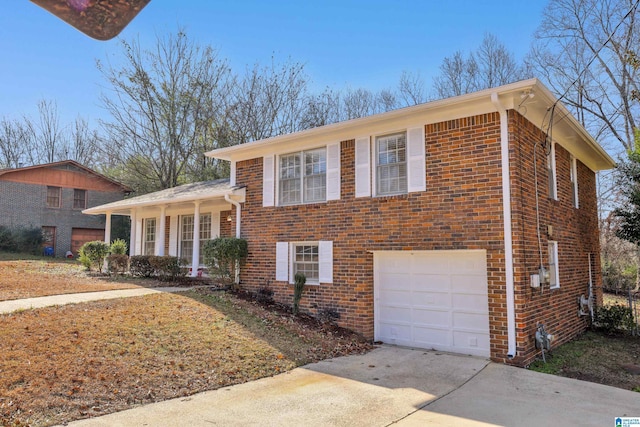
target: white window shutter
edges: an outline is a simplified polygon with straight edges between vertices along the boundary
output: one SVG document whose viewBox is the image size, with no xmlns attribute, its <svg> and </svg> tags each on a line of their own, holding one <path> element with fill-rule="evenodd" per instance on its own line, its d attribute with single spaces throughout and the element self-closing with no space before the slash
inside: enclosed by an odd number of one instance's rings
<svg viewBox="0 0 640 427">
<path fill-rule="evenodd" d="M 413 128 L 407 129 L 407 191 L 411 192 L 426 191 L 426 160 L 425 143 L 424 126 Z"/>
<path fill-rule="evenodd" d="M 263 157 L 263 206 L 266 207 L 275 205 L 275 156 L 273 155 Z"/>
<path fill-rule="evenodd" d="M 341 181 L 340 154 L 341 156 L 340 147 L 340 143 L 335 143 L 327 145 L 327 150 L 326 189 L 326 200 L 339 200 L 341 195 Z"/>
<path fill-rule="evenodd" d="M 136 219 L 136 232 L 134 253 L 137 255 L 141 255 L 142 253 L 142 248 L 143 226 L 143 218 L 138 218 L 140 219 Z"/>
<path fill-rule="evenodd" d="M 221 216 L 219 211 L 217 212 L 212 212 L 211 215 L 211 234 L 210 238 L 213 239 L 220 237 L 220 224 Z"/>
<path fill-rule="evenodd" d="M 168 217 L 170 222 L 169 227 L 170 227 L 169 240 L 169 249 L 168 254 L 171 256 L 177 256 L 178 238 L 178 230 L 179 216 L 175 215 L 171 217 Z"/>
<path fill-rule="evenodd" d="M 333 283 L 333 241 L 319 241 L 319 283 Z"/>
<path fill-rule="evenodd" d="M 355 197 L 367 197 L 371 196 L 371 149 L 369 137 L 365 137 L 361 138 L 357 138 L 355 142 Z"/>
<path fill-rule="evenodd" d="M 288 242 L 276 242 L 276 281 L 288 281 L 289 271 L 288 265 L 289 257 L 289 246 Z"/>
</svg>

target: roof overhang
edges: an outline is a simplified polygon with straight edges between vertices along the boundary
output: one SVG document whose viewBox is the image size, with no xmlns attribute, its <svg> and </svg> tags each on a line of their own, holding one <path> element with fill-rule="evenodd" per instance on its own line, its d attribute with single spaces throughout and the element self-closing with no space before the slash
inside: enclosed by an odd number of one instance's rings
<svg viewBox="0 0 640 427">
<path fill-rule="evenodd" d="M 454 97 L 430 102 L 370 116 L 327 125 L 293 133 L 205 152 L 207 156 L 234 162 L 255 158 L 274 153 L 354 139 L 361 136 L 370 135 L 422 125 L 498 111 L 491 98 L 495 93 L 504 108 L 517 111 L 540 129 L 546 130 L 549 122 L 549 110 L 556 104 L 553 125 L 553 139 L 586 165 L 594 171 L 610 169 L 616 165 L 614 161 L 543 84 L 536 79 L 529 79 L 494 88 Z"/>
<path fill-rule="evenodd" d="M 199 182 L 143 195 L 94 207 L 83 210 L 83 214 L 100 214 L 131 215 L 132 211 L 139 209 L 161 207 L 161 206 L 168 207 L 215 200 L 228 204 L 224 196 L 241 203 L 245 202 L 246 192 L 245 186 L 230 186 L 226 180 L 226 185 L 218 183 Z"/>
</svg>

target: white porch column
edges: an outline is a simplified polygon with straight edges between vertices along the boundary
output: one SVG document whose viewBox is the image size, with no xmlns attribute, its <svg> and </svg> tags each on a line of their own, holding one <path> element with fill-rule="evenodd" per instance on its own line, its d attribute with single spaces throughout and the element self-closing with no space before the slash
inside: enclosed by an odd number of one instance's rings
<svg viewBox="0 0 640 427">
<path fill-rule="evenodd" d="M 199 265 L 200 245 L 200 232 L 199 234 L 200 226 L 200 201 L 195 201 L 194 218 L 193 244 L 192 269 L 191 277 L 197 277 L 198 269 Z"/>
<path fill-rule="evenodd" d="M 159 231 L 158 239 L 158 249 L 157 253 L 160 257 L 165 255 L 165 239 L 166 217 L 166 204 L 160 207 L 161 211 L 160 212 Z"/>
<path fill-rule="evenodd" d="M 136 218 L 136 214 L 135 210 L 132 209 L 130 215 L 130 233 L 129 252 L 130 256 L 136 255 L 135 251 L 136 243 L 136 225 L 137 223 Z"/>
<path fill-rule="evenodd" d="M 105 233 L 104 241 L 109 245 L 110 245 L 111 241 L 111 212 L 106 212 Z"/>
</svg>

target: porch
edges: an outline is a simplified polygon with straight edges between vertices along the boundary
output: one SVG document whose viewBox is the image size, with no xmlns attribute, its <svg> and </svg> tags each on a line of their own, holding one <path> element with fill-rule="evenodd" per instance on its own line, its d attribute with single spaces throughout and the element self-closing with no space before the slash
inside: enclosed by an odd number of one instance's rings
<svg viewBox="0 0 640 427">
<path fill-rule="evenodd" d="M 198 269 L 204 266 L 201 249 L 204 241 L 228 234 L 240 237 L 241 225 L 241 205 L 245 200 L 245 187 L 231 186 L 228 179 L 188 184 L 87 209 L 83 213 L 93 215 L 105 214 L 106 218 L 104 242 L 111 243 L 111 219 L 113 215 L 129 216 L 131 220 L 130 243 L 130 255 L 165 255 L 178 256 L 187 260 L 193 277 L 198 276 Z"/>
</svg>

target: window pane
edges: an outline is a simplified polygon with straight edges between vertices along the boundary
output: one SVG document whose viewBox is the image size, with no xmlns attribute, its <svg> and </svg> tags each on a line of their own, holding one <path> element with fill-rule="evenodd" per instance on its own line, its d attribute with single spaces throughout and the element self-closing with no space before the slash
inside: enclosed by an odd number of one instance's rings
<svg viewBox="0 0 640 427">
<path fill-rule="evenodd" d="M 155 255 L 156 226 L 156 222 L 155 218 L 148 218 L 150 219 L 145 219 L 144 224 L 144 255 Z"/>
<path fill-rule="evenodd" d="M 86 207 L 86 190 L 84 190 L 74 189 L 74 200 L 73 205 L 74 209 L 85 209 Z"/>
<path fill-rule="evenodd" d="M 319 264 L 318 245 L 296 245 L 294 253 L 294 274 L 299 273 L 303 273 L 309 282 L 317 282 L 319 279 Z"/>
<path fill-rule="evenodd" d="M 378 194 L 391 194 L 406 193 L 407 189 L 406 145 L 406 135 L 402 133 L 377 138 L 377 190 Z"/>
<path fill-rule="evenodd" d="M 54 187 L 48 186 L 47 189 L 47 207 L 55 208 L 59 208 L 60 206 L 60 202 L 61 188 L 59 187 Z"/>
</svg>

